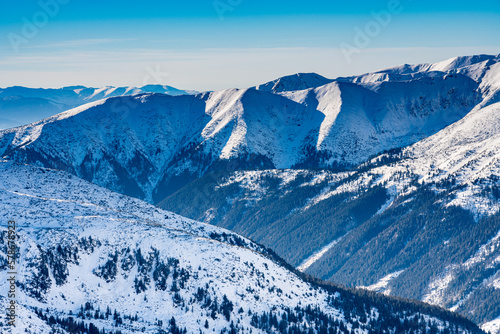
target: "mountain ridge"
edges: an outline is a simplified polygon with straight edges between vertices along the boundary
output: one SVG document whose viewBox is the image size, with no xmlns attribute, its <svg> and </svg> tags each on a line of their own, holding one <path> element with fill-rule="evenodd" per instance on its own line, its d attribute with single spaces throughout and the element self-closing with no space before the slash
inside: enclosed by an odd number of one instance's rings
<svg viewBox="0 0 500 334">
<path fill-rule="evenodd" d="M 6 119 L 0 123 L 0 129 L 13 127 L 33 122 L 93 101 L 108 97 L 134 95 L 152 92 L 173 95 L 198 94 L 194 91 L 184 91 L 170 86 L 158 85 L 146 85 L 142 87 L 117 87 L 109 86 L 98 88 L 79 86 L 69 86 L 57 89 L 51 88 L 31 88 L 20 86 L 15 86 L 4 88 L 0 88 L 0 117 Z"/>
<path fill-rule="evenodd" d="M 109 98 L 97 105 L 93 104 L 70 111 L 64 115 L 79 113 L 83 115 L 65 119 L 64 123 L 77 122 L 66 127 L 80 130 L 76 132 L 87 145 L 79 148 L 79 156 L 68 159 L 59 155 L 72 150 L 73 142 L 59 142 L 55 136 L 44 136 L 50 127 L 64 137 L 74 137 L 76 134 L 63 134 L 66 129 L 58 126 L 58 118 L 52 118 L 24 127 L 0 131 L 1 155 L 22 162 L 36 163 L 38 158 L 60 163 L 57 167 L 116 190 L 157 203 L 187 182 L 231 161 L 240 168 L 293 168 L 301 166 L 320 168 L 351 168 L 384 151 L 409 145 L 433 134 L 463 117 L 478 104 L 485 104 L 497 95 L 494 67 L 486 83 L 475 81 L 461 74 L 435 73 L 408 81 L 361 83 L 335 81 L 316 88 L 276 93 L 255 89 L 231 90 L 173 97 L 151 94 Z M 14 132 L 16 137 L 37 137 L 37 141 L 21 146 L 7 140 Z M 96 114 L 106 126 L 97 131 L 92 120 L 83 114 Z M 48 146 L 58 146 L 61 153 L 45 152 Z M 107 157 L 97 165 L 93 157 Z M 118 167 L 124 171 L 117 175 L 111 172 Z M 494 87 L 485 96 L 483 87 Z M 111 179 L 121 181 L 113 188 Z M 112 141 L 119 137 L 123 138 L 118 145 Z M 139 165 L 146 174 L 142 175 L 135 164 Z M 170 144 L 157 138 L 169 138 Z M 129 193 L 123 188 L 125 184 L 131 189 Z M 115 151 L 114 146 L 121 147 L 120 152 Z M 82 165 L 87 154 L 89 161 Z M 118 157 L 128 151 L 129 156 Z M 195 118 L 188 121 L 186 114 Z M 251 162 L 245 167 L 244 160 Z M 104 137 L 109 135 L 111 143 Z"/>
</svg>

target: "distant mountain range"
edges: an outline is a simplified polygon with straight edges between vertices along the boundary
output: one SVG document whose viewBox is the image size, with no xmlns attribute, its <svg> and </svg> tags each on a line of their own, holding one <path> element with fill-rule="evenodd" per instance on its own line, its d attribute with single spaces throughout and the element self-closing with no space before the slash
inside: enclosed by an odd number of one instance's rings
<svg viewBox="0 0 500 334">
<path fill-rule="evenodd" d="M 21 127 L 0 131 L 0 156 L 12 161 L 62 170 L 117 192 L 144 200 L 187 217 L 227 228 L 269 247 L 295 267 L 317 277 L 353 287 L 363 287 L 392 295 L 418 299 L 459 312 L 493 332 L 500 332 L 500 154 L 500 56 L 481 55 L 455 58 L 435 64 L 405 65 L 359 76 L 331 80 L 315 74 L 299 74 L 286 77 L 255 87 L 177 96 L 152 93 L 105 98 Z"/>
<path fill-rule="evenodd" d="M 145 93 L 159 93 L 171 95 L 178 95 L 193 94 L 198 92 L 180 90 L 173 87 L 161 85 L 148 85 L 141 87 L 111 87 L 93 88 L 81 86 L 74 86 L 55 89 L 30 88 L 17 86 L 5 88 L 0 88 L 0 129 L 5 129 L 30 123 L 43 119 L 87 103 L 110 97 L 135 95 Z"/>
</svg>

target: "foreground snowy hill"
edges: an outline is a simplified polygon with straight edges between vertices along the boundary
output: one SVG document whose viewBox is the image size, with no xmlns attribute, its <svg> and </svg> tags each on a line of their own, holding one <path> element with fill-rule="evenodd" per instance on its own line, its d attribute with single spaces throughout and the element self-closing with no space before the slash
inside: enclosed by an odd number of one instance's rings
<svg viewBox="0 0 500 334">
<path fill-rule="evenodd" d="M 223 170 L 290 168 L 317 168 L 342 169 L 351 168 L 384 151 L 410 145 L 435 133 L 460 119 L 477 106 L 494 102 L 498 97 L 498 57 L 488 55 L 487 59 L 470 57 L 460 61 L 464 66 L 437 66 L 424 71 L 421 66 L 412 70 L 395 70 L 352 78 L 343 78 L 332 82 L 312 74 L 287 77 L 261 87 L 242 90 L 234 89 L 191 96 L 170 96 L 150 94 L 104 99 L 29 125 L 0 132 L 0 155 L 18 161 L 61 169 L 118 192 L 157 203 L 191 181 L 212 171 Z"/>
<path fill-rule="evenodd" d="M 103 331 L 107 333 L 206 333 L 210 332 L 245 333 L 424 333 L 482 333 L 474 324 L 454 314 L 430 306 L 363 293 L 355 294 L 334 286 L 319 286 L 286 269 L 281 261 L 264 248 L 226 230 L 192 221 L 154 207 L 142 201 L 119 195 L 62 172 L 5 162 L 0 162 L 0 211 L 4 220 L 16 220 L 16 287 L 17 315 L 15 333 L 97 333 Z M 1 290 L 8 291 L 7 228 L 2 223 L 0 251 Z M 10 333 L 4 311 L 0 317 L 1 333 Z M 10 302 L 3 293 L 0 301 L 5 305 Z"/>
<path fill-rule="evenodd" d="M 81 86 L 76 86 L 66 87 L 59 89 L 39 89 L 16 86 L 4 88 L 0 88 L 0 129 L 4 129 L 22 125 L 43 119 L 84 104 L 109 97 L 135 95 L 145 93 L 159 93 L 171 95 L 178 95 L 193 94 L 197 92 L 180 90 L 173 87 L 160 85 L 147 85 L 142 87 L 111 87 L 93 88 Z"/>
</svg>

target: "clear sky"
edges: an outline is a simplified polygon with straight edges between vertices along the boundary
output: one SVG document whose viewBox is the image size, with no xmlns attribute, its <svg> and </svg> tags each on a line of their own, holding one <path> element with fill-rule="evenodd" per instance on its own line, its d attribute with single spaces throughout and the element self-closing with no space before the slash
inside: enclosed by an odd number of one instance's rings
<svg viewBox="0 0 500 334">
<path fill-rule="evenodd" d="M 359 0 L 355 1 L 237 0 L 132 1 L 58 0 L 3 1 L 0 13 L 0 87 L 19 85 L 34 87 L 59 87 L 71 85 L 102 86 L 141 86 L 147 84 L 167 84 L 181 89 L 214 90 L 236 87 L 245 88 L 296 72 L 316 72 L 330 78 L 358 74 L 405 63 L 434 62 L 461 55 L 500 53 L 500 0 L 439 0 Z"/>
</svg>

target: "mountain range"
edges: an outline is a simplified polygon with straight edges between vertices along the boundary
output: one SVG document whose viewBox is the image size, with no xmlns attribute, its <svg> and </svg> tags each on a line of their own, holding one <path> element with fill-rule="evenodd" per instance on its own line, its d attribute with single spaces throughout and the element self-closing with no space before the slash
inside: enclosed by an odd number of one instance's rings
<svg viewBox="0 0 500 334">
<path fill-rule="evenodd" d="M 183 91 L 170 86 L 158 85 L 148 85 L 141 87 L 111 87 L 93 88 L 82 86 L 74 86 L 55 89 L 30 88 L 18 86 L 4 88 L 0 88 L 0 129 L 10 128 L 34 122 L 87 103 L 110 97 L 134 95 L 145 93 L 159 93 L 171 95 L 176 95 L 193 94 L 197 92 L 193 91 Z"/>
<path fill-rule="evenodd" d="M 296 74 L 251 88 L 173 96 L 151 93 L 105 98 L 21 127 L 0 131 L 0 156 L 11 161 L 61 170 L 119 193 L 138 198 L 183 216 L 229 229 L 270 248 L 293 266 L 308 274 L 354 288 L 363 288 L 391 295 L 422 300 L 460 313 L 493 332 L 500 332 L 500 177 L 499 173 L 500 117 L 500 56 L 481 55 L 455 58 L 435 64 L 405 65 L 359 76 L 331 80 L 315 74 Z"/>
<path fill-rule="evenodd" d="M 496 99 L 495 81 L 488 81 L 497 71 L 498 57 L 474 57 L 464 71 L 461 62 L 427 68 L 415 67 L 415 73 L 404 67 L 357 78 L 340 79 L 319 87 L 290 92 L 295 81 L 301 89 L 304 85 L 325 82 L 314 75 L 298 75 L 277 81 L 288 83 L 275 92 L 253 88 L 240 90 L 236 89 L 193 95 L 172 96 L 149 94 L 104 99 L 19 128 L 10 129 L 0 132 L 0 154 L 16 161 L 35 163 L 68 171 L 85 179 L 122 193 L 157 203 L 187 183 L 230 162 L 229 169 L 310 168 L 349 169 L 386 150 L 408 146 L 435 133 L 460 119 L 477 106 L 490 103 Z"/>
</svg>

